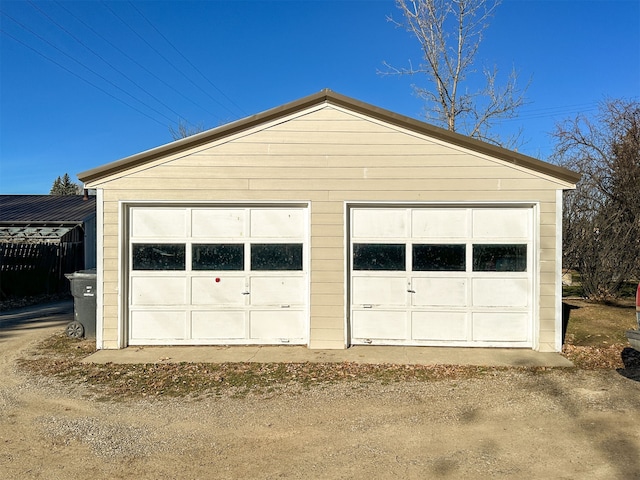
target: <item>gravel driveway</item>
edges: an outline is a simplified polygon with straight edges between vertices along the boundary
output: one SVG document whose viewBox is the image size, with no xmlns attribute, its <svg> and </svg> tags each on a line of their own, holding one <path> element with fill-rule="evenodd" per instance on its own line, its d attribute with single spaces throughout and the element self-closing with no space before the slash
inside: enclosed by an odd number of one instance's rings
<svg viewBox="0 0 640 480">
<path fill-rule="evenodd" d="M 510 372 L 482 379 L 409 382 L 384 385 L 377 383 L 346 383 L 237 398 L 225 395 L 191 399 L 132 400 L 99 402 L 81 387 L 70 387 L 47 379 L 29 378 L 15 369 L 15 361 L 42 339 L 63 327 L 54 321 L 0 333 L 0 477 L 10 479 L 101 479 L 136 478 L 153 479 L 322 478 L 343 479 L 404 478 L 458 478 L 623 479 L 640 478 L 640 384 L 613 371 L 582 371 L 558 370 L 538 374 Z"/>
</svg>

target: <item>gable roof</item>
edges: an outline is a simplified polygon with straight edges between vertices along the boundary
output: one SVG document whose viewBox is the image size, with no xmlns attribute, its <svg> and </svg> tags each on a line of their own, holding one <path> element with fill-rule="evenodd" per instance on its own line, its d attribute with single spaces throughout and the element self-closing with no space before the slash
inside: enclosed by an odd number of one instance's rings
<svg viewBox="0 0 640 480">
<path fill-rule="evenodd" d="M 535 171 L 574 184 L 580 179 L 580 175 L 567 169 L 500 147 L 431 125 L 421 121 L 386 110 L 337 93 L 325 88 L 317 93 L 266 111 L 144 152 L 79 173 L 77 178 L 86 183 L 119 173 L 162 157 L 174 154 L 203 144 L 208 143 L 276 119 L 287 116 L 323 103 L 335 105 L 399 127 L 425 135 Z"/>
<path fill-rule="evenodd" d="M 86 198 L 82 195 L 0 195 L 0 223 L 5 224 L 74 224 L 81 223 L 96 212 L 96 196 L 90 196 Z"/>
</svg>

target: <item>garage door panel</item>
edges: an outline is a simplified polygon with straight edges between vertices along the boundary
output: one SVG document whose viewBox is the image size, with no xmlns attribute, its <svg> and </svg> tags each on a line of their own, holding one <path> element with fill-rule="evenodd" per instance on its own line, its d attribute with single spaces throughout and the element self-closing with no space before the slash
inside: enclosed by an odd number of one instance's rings
<svg viewBox="0 0 640 480">
<path fill-rule="evenodd" d="M 244 209 L 202 208 L 192 210 L 191 214 L 192 218 L 192 236 L 195 238 L 241 238 L 245 236 L 246 223 L 245 219 L 246 213 Z"/>
<path fill-rule="evenodd" d="M 130 263 L 128 277 L 129 341 L 138 344 L 150 343 L 155 344 L 262 344 L 287 342 L 306 343 L 308 336 L 308 209 L 300 206 L 274 205 L 253 206 L 231 205 L 203 205 L 171 206 L 159 204 L 155 206 L 131 206 L 129 212 L 130 225 L 128 242 Z"/>
<path fill-rule="evenodd" d="M 467 278 L 431 277 L 429 278 L 413 278 L 411 282 L 412 288 L 414 292 L 411 296 L 413 306 L 455 306 L 462 307 L 468 305 L 467 296 Z"/>
<path fill-rule="evenodd" d="M 495 239 L 500 237 L 513 238 L 529 238 L 531 234 L 530 229 L 530 209 L 477 209 L 473 210 L 473 237 L 478 239 L 487 238 Z"/>
<path fill-rule="evenodd" d="M 263 277 L 253 276 L 250 280 L 250 297 L 251 305 L 258 306 L 270 305 L 275 306 L 287 305 L 292 306 L 300 306 L 306 304 L 306 283 L 304 278 L 300 276 L 267 276 Z"/>
<path fill-rule="evenodd" d="M 481 313 L 479 312 L 472 315 L 473 340 L 477 341 L 516 342 L 527 342 L 529 338 L 529 315 L 526 313 L 509 312 Z"/>
<path fill-rule="evenodd" d="M 529 281 L 525 278 L 477 278 L 472 280 L 473 302 L 473 307 L 527 307 L 529 303 Z"/>
<path fill-rule="evenodd" d="M 406 305 L 407 287 L 407 283 L 406 278 L 402 277 L 353 277 L 352 303 L 356 305 L 394 305 L 401 306 Z"/>
<path fill-rule="evenodd" d="M 255 310 L 250 312 L 250 328 L 249 337 L 254 340 L 271 340 L 284 339 L 299 340 L 305 338 L 305 330 L 304 313 L 301 311 L 268 310 L 264 311 Z"/>
<path fill-rule="evenodd" d="M 433 311 L 429 312 L 412 312 L 412 339 L 416 340 L 435 341 L 463 341 L 467 340 L 468 334 L 468 329 L 467 314 L 463 312 L 448 312 Z"/>
<path fill-rule="evenodd" d="M 245 294 L 245 280 L 244 276 L 240 277 L 193 277 L 191 293 L 193 305 L 209 305 L 242 306 L 246 303 Z"/>
<path fill-rule="evenodd" d="M 412 211 L 412 236 L 416 238 L 443 239 L 464 238 L 468 236 L 468 224 L 467 217 L 469 212 L 465 209 L 437 209 L 416 209 Z"/>
<path fill-rule="evenodd" d="M 355 209 L 352 213 L 352 230 L 354 238 L 385 238 L 402 237 L 407 235 L 409 230 L 408 221 L 408 215 L 405 209 Z"/>
<path fill-rule="evenodd" d="M 184 310 L 133 310 L 131 313 L 131 340 L 147 340 L 151 341 L 160 340 L 182 340 L 186 337 L 185 327 L 186 314 Z"/>
<path fill-rule="evenodd" d="M 401 340 L 407 339 L 406 311 L 374 310 L 355 310 L 352 315 L 353 319 L 352 337 L 359 339 Z"/>
<path fill-rule="evenodd" d="M 522 206 L 408 206 L 373 206 L 369 208 L 362 206 L 351 209 L 350 241 L 351 259 L 350 323 L 353 343 L 367 343 L 373 339 L 379 343 L 414 345 L 429 344 L 484 346 L 490 345 L 531 346 L 534 315 L 535 271 L 533 261 L 536 251 L 534 232 L 534 208 Z M 394 263 L 381 261 L 391 258 L 391 246 L 407 254 Z"/>
<path fill-rule="evenodd" d="M 255 209 L 250 212 L 250 233 L 251 237 L 262 238 L 280 238 L 278 239 L 291 238 L 300 239 L 304 237 L 305 233 L 305 217 L 306 213 L 301 209 Z"/>
<path fill-rule="evenodd" d="M 140 305 L 158 306 L 163 305 L 184 305 L 186 302 L 186 278 L 176 276 L 168 277 L 136 276 L 131 279 L 131 305 L 137 306 Z"/>
<path fill-rule="evenodd" d="M 210 311 L 193 311 L 191 314 L 191 334 L 192 338 L 202 339 L 223 340 L 232 340 L 241 339 L 246 337 L 246 311 L 214 310 Z"/>
<path fill-rule="evenodd" d="M 161 239 L 183 237 L 186 233 L 186 209 L 162 208 L 152 207 L 154 208 L 136 208 L 132 210 L 132 229 L 131 233 L 132 237 Z"/>
</svg>

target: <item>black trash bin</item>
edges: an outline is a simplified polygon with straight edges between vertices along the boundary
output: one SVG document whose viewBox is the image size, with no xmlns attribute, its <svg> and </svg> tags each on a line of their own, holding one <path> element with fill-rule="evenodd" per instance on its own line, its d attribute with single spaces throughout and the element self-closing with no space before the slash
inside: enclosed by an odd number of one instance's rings
<svg viewBox="0 0 640 480">
<path fill-rule="evenodd" d="M 66 326 L 66 332 L 69 337 L 76 338 L 95 338 L 96 334 L 96 270 L 84 270 L 65 275 L 70 282 L 71 286 L 71 292 L 74 298 L 74 320 Z"/>
</svg>

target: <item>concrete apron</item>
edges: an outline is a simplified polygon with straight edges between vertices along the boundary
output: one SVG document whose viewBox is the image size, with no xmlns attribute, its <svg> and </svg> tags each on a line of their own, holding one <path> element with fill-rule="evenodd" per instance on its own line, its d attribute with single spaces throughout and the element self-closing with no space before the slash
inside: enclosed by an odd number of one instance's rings
<svg viewBox="0 0 640 480">
<path fill-rule="evenodd" d="M 245 362 L 268 363 L 298 363 L 349 362 L 369 364 L 433 365 L 437 364 L 512 367 L 573 367 L 573 363 L 558 353 L 542 353 L 526 349 L 475 348 L 419 347 L 375 346 L 356 346 L 343 350 L 312 350 L 304 346 L 133 346 L 124 349 L 116 350 L 100 350 L 84 359 L 84 363 L 108 363 L 133 364 L 156 363 L 228 363 Z"/>
</svg>

